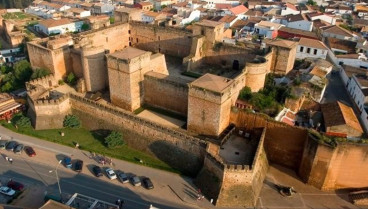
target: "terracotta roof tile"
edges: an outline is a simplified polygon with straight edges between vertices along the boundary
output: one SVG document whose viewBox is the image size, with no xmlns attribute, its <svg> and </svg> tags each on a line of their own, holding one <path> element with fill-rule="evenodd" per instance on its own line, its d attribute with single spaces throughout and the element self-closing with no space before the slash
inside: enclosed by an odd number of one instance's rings
<svg viewBox="0 0 368 209">
<path fill-rule="evenodd" d="M 299 45 L 305 46 L 309 47 L 314 48 L 325 50 L 327 50 L 328 49 L 326 45 L 322 42 L 318 40 L 301 37 L 299 41 Z"/>
<path fill-rule="evenodd" d="M 286 40 L 281 39 L 277 39 L 275 40 L 264 40 L 264 41 L 267 45 L 276 46 L 287 48 L 294 48 L 297 44 L 297 42 Z"/>
<path fill-rule="evenodd" d="M 44 20 L 38 23 L 46 27 L 46 28 L 57 27 L 55 26 L 65 25 L 70 23 L 73 22 L 68 19 L 64 18 L 64 19 L 57 20 L 51 19 Z"/>
<path fill-rule="evenodd" d="M 332 103 L 322 104 L 321 107 L 326 127 L 330 127 L 342 125 L 347 125 L 352 128 L 363 133 L 363 131 L 361 126 L 352 108 L 338 101 Z"/>
<path fill-rule="evenodd" d="M 330 38 L 330 37 L 326 39 L 328 46 L 331 48 L 339 49 L 347 51 L 349 53 L 355 53 L 355 48 L 357 44 L 356 42 L 346 40 L 342 40 L 334 38 Z"/>
<path fill-rule="evenodd" d="M 321 78 L 327 77 L 326 76 L 327 72 L 321 69 L 317 66 L 313 66 L 315 67 L 310 71 L 310 74 L 317 76 Z"/>
<path fill-rule="evenodd" d="M 248 11 L 248 8 L 243 5 L 240 5 L 229 9 L 229 11 L 233 13 L 235 15 L 243 14 L 244 13 Z"/>
<path fill-rule="evenodd" d="M 342 28 L 335 25 L 331 25 L 333 26 L 328 26 L 321 28 L 323 31 L 324 32 L 332 33 L 335 34 L 349 37 L 353 37 L 353 34 L 346 30 Z"/>
</svg>

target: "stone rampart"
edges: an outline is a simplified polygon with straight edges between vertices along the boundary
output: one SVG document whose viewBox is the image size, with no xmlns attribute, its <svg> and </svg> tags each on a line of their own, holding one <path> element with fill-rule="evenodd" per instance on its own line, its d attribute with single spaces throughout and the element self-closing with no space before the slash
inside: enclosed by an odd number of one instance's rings
<svg viewBox="0 0 368 209">
<path fill-rule="evenodd" d="M 153 52 L 160 53 L 183 58 L 189 55 L 191 47 L 192 41 L 192 35 L 190 32 L 180 29 L 172 27 L 165 27 L 133 21 L 129 22 L 130 28 L 130 39 L 132 46 L 145 50 Z"/>
<path fill-rule="evenodd" d="M 53 129 L 58 128 L 62 128 L 63 126 L 64 117 L 69 114 L 71 109 L 68 95 L 65 95 L 57 99 L 48 99 L 34 100 L 28 96 L 28 101 L 29 107 L 27 115 L 31 118 L 32 124 L 36 130 Z"/>
<path fill-rule="evenodd" d="M 165 109 L 178 113 L 184 116 L 188 115 L 187 114 L 188 100 L 188 88 L 187 83 L 191 82 L 185 80 L 172 77 L 158 73 L 150 72 L 145 74 L 143 83 L 144 89 L 144 103 L 148 105 Z"/>
<path fill-rule="evenodd" d="M 70 94 L 70 98 L 73 114 L 75 114 L 81 119 L 84 126 L 92 130 L 99 129 L 110 129 L 122 130 L 123 133 L 132 132 L 131 137 L 126 137 L 127 143 L 138 149 L 142 148 L 152 153 L 173 167 L 188 175 L 196 175 L 199 170 L 202 166 L 206 144 L 206 142 L 204 141 L 189 135 L 184 131 L 169 128 L 139 117 L 129 112 L 110 105 L 104 105 L 84 98 L 74 94 Z"/>
<path fill-rule="evenodd" d="M 261 59 L 260 63 L 248 62 L 246 63 L 245 70 L 246 74 L 245 75 L 245 86 L 247 86 L 251 88 L 252 92 L 257 92 L 264 87 L 266 76 L 270 71 L 271 67 L 273 53 L 271 52 L 265 56 L 260 58 Z"/>
<path fill-rule="evenodd" d="M 324 144 L 319 144 L 315 138 L 311 135 L 309 135 L 308 140 L 304 148 L 303 157 L 299 170 L 299 174 L 305 182 L 323 190 L 330 190 L 348 188 L 364 188 L 368 187 L 367 175 L 368 169 L 368 144 L 344 143 L 339 143 L 335 148 Z"/>
<path fill-rule="evenodd" d="M 45 88 L 46 89 L 51 88 L 57 85 L 58 85 L 58 81 L 56 80 L 54 75 L 52 74 L 39 78 L 31 80 L 30 81 L 26 83 L 26 86 L 27 90 L 30 90 L 37 86 L 41 86 Z"/>
</svg>

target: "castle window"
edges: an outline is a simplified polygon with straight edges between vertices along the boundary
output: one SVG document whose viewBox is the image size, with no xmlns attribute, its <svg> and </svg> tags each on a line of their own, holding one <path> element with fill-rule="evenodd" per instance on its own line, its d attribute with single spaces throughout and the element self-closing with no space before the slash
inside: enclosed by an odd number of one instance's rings
<svg viewBox="0 0 368 209">
<path fill-rule="evenodd" d="M 314 55 L 318 54 L 317 53 L 317 49 L 314 49 Z"/>
<path fill-rule="evenodd" d="M 138 43 L 138 38 L 136 38 L 136 42 Z"/>
<path fill-rule="evenodd" d="M 128 34 L 131 34 L 131 30 L 128 30 Z"/>
<path fill-rule="evenodd" d="M 311 49 L 309 48 L 307 48 L 307 53 L 309 54 Z"/>
<path fill-rule="evenodd" d="M 300 48 L 300 52 L 303 52 L 304 48 L 302 45 Z"/>
<path fill-rule="evenodd" d="M 205 35 L 205 32 L 203 28 L 201 31 L 201 35 Z"/>
</svg>

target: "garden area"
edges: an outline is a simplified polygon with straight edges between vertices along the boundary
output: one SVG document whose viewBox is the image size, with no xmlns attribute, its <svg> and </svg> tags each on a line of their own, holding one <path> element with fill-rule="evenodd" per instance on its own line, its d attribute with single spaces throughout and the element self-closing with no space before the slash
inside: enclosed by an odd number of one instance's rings
<svg viewBox="0 0 368 209">
<path fill-rule="evenodd" d="M 162 161 L 150 155 L 127 146 L 124 142 L 124 137 L 123 133 L 110 130 L 98 130 L 90 131 L 81 127 L 81 123 L 77 117 L 73 115 L 67 115 L 64 120 L 64 128 L 47 130 L 36 130 L 31 126 L 31 122 L 29 118 L 21 114 L 17 114 L 12 118 L 11 123 L 4 121 L 0 121 L 1 125 L 15 132 L 34 137 L 61 144 L 68 146 L 73 147 L 78 143 L 80 149 L 115 158 L 128 161 L 135 163 L 140 164 L 151 167 L 176 173 L 180 173 L 180 172 L 172 168 Z"/>
<path fill-rule="evenodd" d="M 245 87 L 240 91 L 238 99 L 246 102 L 247 103 L 252 105 L 254 110 L 268 115 L 274 117 L 279 113 L 287 98 L 294 98 L 291 92 L 291 87 L 287 86 L 279 85 L 275 85 L 274 81 L 275 75 L 269 73 L 266 78 L 265 84 L 264 88 L 257 92 L 251 92 L 251 89 L 249 87 Z"/>
</svg>

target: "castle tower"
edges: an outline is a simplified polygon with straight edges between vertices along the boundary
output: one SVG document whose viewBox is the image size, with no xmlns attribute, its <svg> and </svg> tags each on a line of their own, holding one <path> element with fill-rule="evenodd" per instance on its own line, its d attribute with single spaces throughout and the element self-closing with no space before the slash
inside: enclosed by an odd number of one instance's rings
<svg viewBox="0 0 368 209">
<path fill-rule="evenodd" d="M 198 35 L 202 35 L 206 37 L 206 41 L 207 41 L 213 44 L 217 41 L 218 42 L 222 42 L 223 38 L 224 30 L 224 23 L 213 21 L 207 20 L 203 20 L 199 22 L 198 22 L 193 25 L 193 35 L 198 36 Z"/>
<path fill-rule="evenodd" d="M 82 58 L 83 74 L 85 80 L 86 88 L 87 91 L 91 91 L 93 92 L 101 90 L 107 87 L 107 77 L 105 57 L 105 51 L 103 46 L 98 46 L 100 47 L 86 47 L 82 48 L 82 52 L 81 54 Z"/>
<path fill-rule="evenodd" d="M 272 47 L 272 51 L 273 55 L 271 65 L 271 72 L 282 74 L 286 74 L 293 69 L 294 64 L 296 56 L 296 54 L 297 42 L 286 40 L 273 40 L 269 41 L 265 41 L 266 45 Z"/>
<path fill-rule="evenodd" d="M 208 73 L 189 84 L 188 109 L 188 130 L 201 134 L 214 136 L 218 136 L 229 124 L 231 104 L 233 94 L 237 92 L 234 89 L 234 80 L 219 76 L 213 75 Z"/>
<path fill-rule="evenodd" d="M 130 47 L 129 47 L 121 51 L 118 51 L 112 54 L 108 55 L 107 62 L 108 70 L 108 74 L 110 93 L 110 98 L 112 103 L 126 110 L 133 111 L 141 106 L 141 104 L 143 101 L 143 84 L 144 74 L 149 71 L 152 71 L 152 69 L 148 67 L 150 63 L 151 52 L 149 52 Z"/>
</svg>

